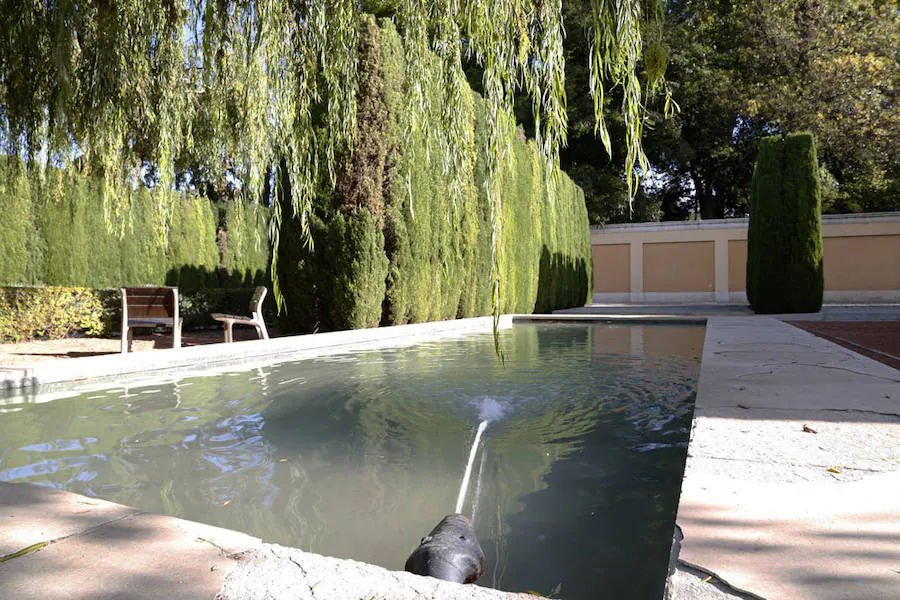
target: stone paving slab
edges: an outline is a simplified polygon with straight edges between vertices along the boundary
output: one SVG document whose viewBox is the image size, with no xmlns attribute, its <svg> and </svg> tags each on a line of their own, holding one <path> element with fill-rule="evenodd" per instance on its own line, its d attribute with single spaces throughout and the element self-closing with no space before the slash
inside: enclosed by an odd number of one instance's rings
<svg viewBox="0 0 900 600">
<path fill-rule="evenodd" d="M 67 537 L 140 512 L 135 509 L 102 500 L 90 498 L 53 489 L 29 485 L 0 482 L 0 558 L 38 543 Z"/>
<path fill-rule="evenodd" d="M 535 599 L 534 595 L 523 593 L 511 593 L 473 585 L 465 585 L 397 571 L 390 571 L 380 567 L 355 561 L 327 557 L 290 548 L 267 544 L 260 549 L 249 553 L 227 577 L 217 600 L 368 600 L 379 599 L 402 600 L 437 599 L 446 600 L 494 600 Z"/>
<path fill-rule="evenodd" d="M 701 411 L 712 408 L 789 410 L 801 412 L 813 410 L 818 411 L 856 412 L 897 416 L 900 412 L 900 372 L 849 350 L 770 317 L 712 318 L 708 326 L 698 386 L 697 410 Z M 761 419 L 761 413 L 747 413 L 746 418 Z"/>
<path fill-rule="evenodd" d="M 761 598 L 894 600 L 900 596 L 900 451 L 900 372 L 769 317 L 711 318 L 708 325 L 685 476 L 676 520 L 684 536 L 679 557 L 683 564 L 696 566 L 733 586 Z M 681 576 L 670 579 L 670 598 L 692 598 Z"/>
<path fill-rule="evenodd" d="M 900 473 L 890 473 L 854 482 L 835 484 L 737 482 L 728 477 L 687 478 L 678 520 L 684 537 L 680 560 L 710 570 L 733 586 L 767 598 L 833 600 L 842 599 L 896 599 L 900 589 L 900 506 Z"/>
<path fill-rule="evenodd" d="M 160 515 L 142 513 L 130 508 L 66 492 L 24 484 L 0 484 L 0 516 L 3 520 L 0 571 L 0 597 L 21 600 L 61 600 L 80 599 L 157 600 L 161 598 L 208 600 L 220 589 L 224 575 L 236 562 L 232 555 L 236 551 L 260 546 L 259 540 L 237 532 Z M 30 551 L 17 557 L 9 557 L 13 553 L 30 547 Z"/>
</svg>

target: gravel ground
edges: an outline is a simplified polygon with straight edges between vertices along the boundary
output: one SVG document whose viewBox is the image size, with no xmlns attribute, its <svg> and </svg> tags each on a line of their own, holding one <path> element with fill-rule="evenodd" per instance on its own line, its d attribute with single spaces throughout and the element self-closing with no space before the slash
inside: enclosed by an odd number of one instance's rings
<svg viewBox="0 0 900 600">
<path fill-rule="evenodd" d="M 76 358 L 119 353 L 121 348 L 121 338 L 72 337 L 59 340 L 44 340 L 16 343 L 0 343 L 0 367 L 31 363 L 63 358 Z M 172 336 L 170 332 L 152 332 L 144 329 L 145 333 L 135 334 L 132 349 L 136 352 L 172 348 Z M 225 342 L 223 330 L 187 331 L 182 336 L 182 346 L 202 345 Z M 255 330 L 251 328 L 234 327 L 234 341 L 252 340 L 257 338 Z M 271 337 L 279 337 L 270 327 L 268 331 Z"/>
</svg>

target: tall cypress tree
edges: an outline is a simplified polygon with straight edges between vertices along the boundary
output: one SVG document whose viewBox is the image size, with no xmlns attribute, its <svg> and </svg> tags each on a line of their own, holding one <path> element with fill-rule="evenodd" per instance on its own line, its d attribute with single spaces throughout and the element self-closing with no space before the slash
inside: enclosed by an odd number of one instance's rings
<svg viewBox="0 0 900 600">
<path fill-rule="evenodd" d="M 818 163 L 813 135 L 809 133 L 798 133 L 785 136 L 772 136 L 762 140 L 753 176 L 750 207 L 751 211 L 748 234 L 747 297 L 755 312 L 764 314 L 814 312 L 821 309 L 824 288 L 821 219 L 821 196 L 818 175 Z"/>
</svg>

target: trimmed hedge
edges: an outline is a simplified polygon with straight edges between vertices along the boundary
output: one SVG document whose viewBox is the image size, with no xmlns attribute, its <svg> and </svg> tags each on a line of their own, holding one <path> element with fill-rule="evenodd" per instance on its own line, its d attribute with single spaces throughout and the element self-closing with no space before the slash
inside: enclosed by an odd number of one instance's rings
<svg viewBox="0 0 900 600">
<path fill-rule="evenodd" d="M 221 210 L 220 225 L 218 237 L 221 270 L 219 280 L 222 287 L 233 287 L 266 285 L 268 277 L 268 269 L 271 252 L 269 240 L 269 227 L 270 209 L 254 205 L 248 206 L 240 202 L 227 202 Z"/>
<path fill-rule="evenodd" d="M 817 312 L 821 309 L 824 289 L 819 172 L 814 139 L 811 133 L 798 133 L 785 136 L 771 136 L 761 141 L 752 182 L 748 236 L 747 280 L 746 285 L 748 299 L 755 312 L 768 314 Z"/>
<path fill-rule="evenodd" d="M 398 324 L 491 314 L 491 236 L 490 209 L 484 187 L 487 167 L 485 105 L 479 96 L 467 89 L 470 143 L 465 151 L 462 192 L 455 197 L 441 162 L 440 135 L 445 89 L 437 56 L 430 57 L 431 68 L 424 82 L 425 114 L 432 131 L 413 130 L 407 139 L 410 100 L 405 78 L 405 52 L 393 22 L 363 15 L 360 25 L 360 74 L 357 145 L 341 159 L 335 190 L 320 190 L 315 200 L 312 227 L 315 252 L 300 248 L 297 222 L 286 215 L 280 234 L 279 275 L 288 310 L 279 323 L 282 330 L 295 332 Z M 518 130 L 510 143 L 512 151 L 503 171 L 503 202 L 502 311 L 525 313 L 581 305 L 590 297 L 592 270 L 588 219 L 582 191 L 563 173 L 551 198 L 535 145 Z M 291 191 L 280 177 L 281 192 L 286 199 Z"/>
<path fill-rule="evenodd" d="M 0 223 L 0 285 L 42 285 L 100 288 L 147 284 L 180 286 L 184 291 L 208 287 L 253 286 L 265 283 L 269 260 L 268 227 L 269 209 L 258 207 L 245 208 L 235 201 L 216 206 L 204 198 L 185 194 L 179 198 L 172 214 L 167 243 L 163 244 L 154 227 L 157 207 L 152 193 L 142 188 L 132 192 L 127 219 L 119 224 L 114 216 L 110 220 L 121 231 L 113 231 L 107 225 L 98 182 L 86 178 L 74 178 L 60 172 L 51 172 L 44 181 L 38 175 L 9 168 L 0 177 L 0 213 L 5 217 Z"/>
</svg>

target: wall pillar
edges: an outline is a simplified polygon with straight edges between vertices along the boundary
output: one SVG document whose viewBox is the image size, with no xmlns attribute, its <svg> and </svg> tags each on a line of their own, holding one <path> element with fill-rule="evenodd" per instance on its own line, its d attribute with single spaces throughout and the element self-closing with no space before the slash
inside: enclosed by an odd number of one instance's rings
<svg viewBox="0 0 900 600">
<path fill-rule="evenodd" d="M 723 237 L 717 237 L 714 241 L 714 257 L 715 273 L 714 278 L 715 302 L 720 303 L 727 303 L 729 300 L 729 270 L 728 241 Z"/>
<path fill-rule="evenodd" d="M 643 302 L 643 241 L 630 241 L 630 302 Z"/>
</svg>

